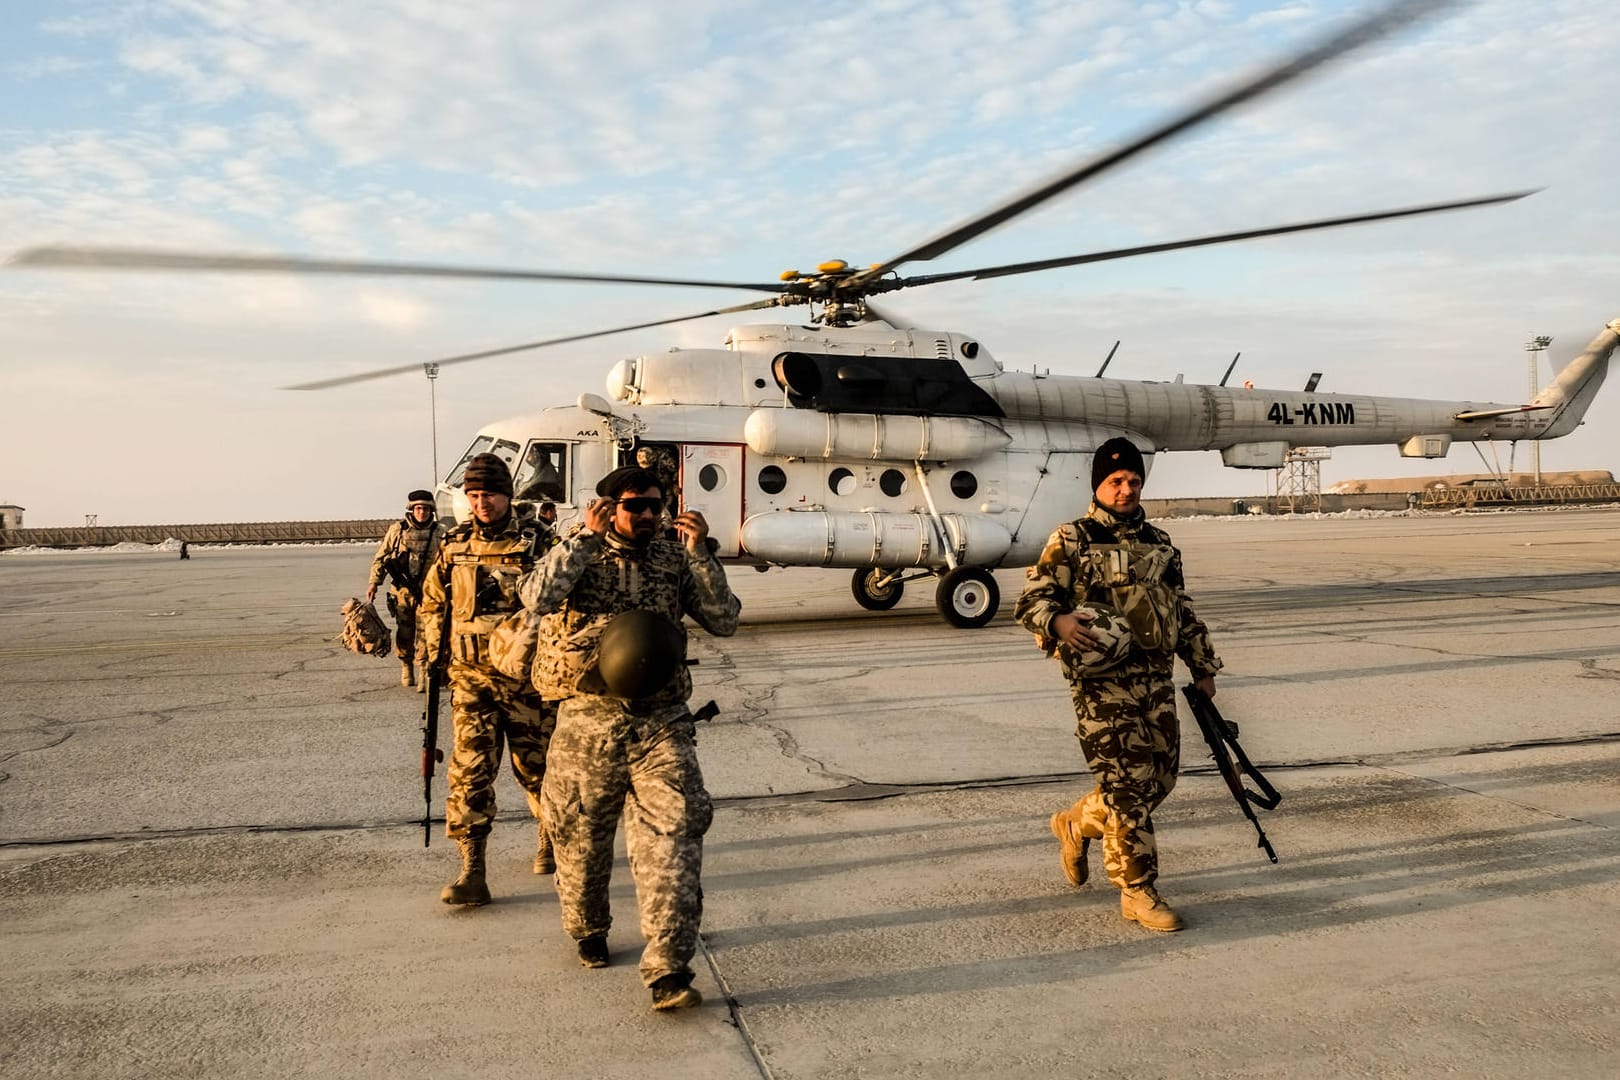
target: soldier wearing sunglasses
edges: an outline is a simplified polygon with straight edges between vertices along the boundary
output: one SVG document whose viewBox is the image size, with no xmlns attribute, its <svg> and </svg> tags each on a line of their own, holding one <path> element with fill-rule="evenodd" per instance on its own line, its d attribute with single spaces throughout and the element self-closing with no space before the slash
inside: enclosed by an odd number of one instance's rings
<svg viewBox="0 0 1620 1080">
<path fill-rule="evenodd" d="M 609 887 L 615 833 L 622 815 L 646 943 L 639 971 L 658 1011 L 691 1007 L 701 1002 L 690 967 L 701 919 L 701 842 L 713 815 L 696 754 L 693 722 L 687 703 L 693 688 L 685 661 L 683 616 L 689 616 L 710 633 L 728 637 L 736 631 L 740 606 L 727 583 L 725 572 L 707 545 L 708 525 L 700 513 L 689 511 L 674 517 L 674 538 L 663 535 L 664 496 L 657 475 L 630 465 L 605 476 L 582 520 L 519 584 L 522 603 L 542 616 L 535 685 L 547 701 L 561 701 L 542 794 L 542 813 L 556 849 L 556 881 L 564 928 L 575 939 L 581 964 L 591 969 L 608 965 Z M 613 618 L 629 611 L 654 613 L 665 618 L 678 654 L 666 668 L 674 674 L 657 685 L 641 685 L 629 696 L 616 696 L 600 678 L 598 647 Z"/>
</svg>

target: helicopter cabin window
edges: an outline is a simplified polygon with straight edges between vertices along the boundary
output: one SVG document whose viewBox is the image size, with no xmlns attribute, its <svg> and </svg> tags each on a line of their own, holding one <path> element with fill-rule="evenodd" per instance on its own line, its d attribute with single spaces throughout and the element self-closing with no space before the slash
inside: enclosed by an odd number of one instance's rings
<svg viewBox="0 0 1620 1080">
<path fill-rule="evenodd" d="M 854 493 L 857 487 L 857 481 L 853 473 L 847 468 L 840 467 L 832 471 L 828 480 L 828 486 L 832 493 L 838 495 L 848 495 Z"/>
<path fill-rule="evenodd" d="M 452 487 L 459 486 L 463 478 L 465 470 L 471 459 L 481 453 L 489 451 L 494 442 L 492 437 L 482 435 L 477 437 L 472 445 L 445 479 L 446 485 Z"/>
<path fill-rule="evenodd" d="M 905 493 L 908 487 L 907 477 L 899 470 L 891 468 L 884 470 L 879 479 L 879 488 L 888 497 L 897 497 Z"/>
<path fill-rule="evenodd" d="M 707 464 L 699 471 L 698 478 L 699 485 L 705 492 L 714 492 L 723 486 L 725 482 L 725 472 L 720 466 L 713 464 Z"/>
<path fill-rule="evenodd" d="M 530 443 L 518 468 L 514 483 L 515 497 L 521 500 L 567 502 L 566 470 L 567 466 L 566 444 L 557 442 L 535 442 Z"/>
<path fill-rule="evenodd" d="M 953 495 L 959 499 L 971 499 L 977 491 L 977 480 L 973 473 L 962 469 L 953 474 L 950 481 L 950 489 Z"/>
<path fill-rule="evenodd" d="M 761 469 L 758 475 L 758 485 L 763 492 L 770 495 L 780 494 L 785 488 L 787 480 L 784 470 L 775 465 L 770 465 Z"/>
</svg>

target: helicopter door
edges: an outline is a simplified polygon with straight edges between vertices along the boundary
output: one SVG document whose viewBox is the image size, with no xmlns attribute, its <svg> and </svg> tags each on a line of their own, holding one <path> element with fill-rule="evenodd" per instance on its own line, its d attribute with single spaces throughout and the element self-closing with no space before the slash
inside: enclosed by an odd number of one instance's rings
<svg viewBox="0 0 1620 1080">
<path fill-rule="evenodd" d="M 686 445 L 681 448 L 681 475 L 680 488 L 684 509 L 700 511 L 708 523 L 711 537 L 719 544 L 717 555 L 723 558 L 736 557 L 740 550 L 740 533 L 743 519 L 742 494 L 743 447 L 739 445 Z"/>
</svg>

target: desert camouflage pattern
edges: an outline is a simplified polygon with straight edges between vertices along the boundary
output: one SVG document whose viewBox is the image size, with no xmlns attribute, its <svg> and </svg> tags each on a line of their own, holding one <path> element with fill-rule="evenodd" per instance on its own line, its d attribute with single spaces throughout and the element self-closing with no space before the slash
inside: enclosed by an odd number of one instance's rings
<svg viewBox="0 0 1620 1080">
<path fill-rule="evenodd" d="M 496 811 L 495 784 L 504 745 L 511 754 L 512 769 L 536 817 L 540 817 L 540 796 L 555 713 L 528 684 L 502 675 L 488 664 L 488 632 L 503 616 L 518 609 L 517 582 L 535 563 L 537 535 L 514 514 L 503 522 L 489 527 L 470 521 L 448 532 L 423 580 L 420 622 L 425 660 L 431 666 L 443 665 L 452 700 L 453 740 L 447 767 L 447 835 L 454 839 L 487 837 Z"/>
<path fill-rule="evenodd" d="M 391 524 L 374 555 L 368 579 L 368 588 L 378 588 L 386 577 L 393 582 L 386 595 L 387 606 L 396 628 L 394 637 L 395 653 L 400 659 L 414 662 L 422 659 L 416 638 L 417 616 L 425 571 L 432 565 L 445 532 L 443 525 L 436 520 L 420 526 L 407 517 Z"/>
<path fill-rule="evenodd" d="M 606 537 L 577 528 L 553 548 L 519 587 L 525 605 L 543 614 L 535 683 L 545 698 L 562 699 L 543 791 L 544 818 L 555 845 L 557 887 L 564 929 L 576 939 L 606 932 L 611 921 L 608 895 L 613 840 L 621 815 L 626 819 L 626 839 L 646 944 L 639 969 L 647 986 L 664 975 L 688 973 L 702 916 L 702 838 L 712 820 L 712 807 L 696 757 L 694 727 L 686 706 L 692 683 L 684 664 L 671 685 L 651 698 L 634 701 L 580 692 L 576 684 L 593 656 L 603 628 L 617 613 L 634 609 L 654 610 L 678 625 L 687 614 L 714 635 L 729 636 L 737 629 L 740 604 L 731 592 L 723 568 L 704 545 L 695 552 L 660 536 L 641 548 L 614 533 Z"/>
<path fill-rule="evenodd" d="M 1104 867 L 1110 881 L 1121 888 L 1151 884 L 1159 873 L 1151 814 L 1174 787 L 1179 766 L 1179 730 L 1172 677 L 1175 657 L 1180 655 L 1195 681 L 1215 674 L 1223 666 L 1186 594 L 1180 555 L 1164 532 L 1147 523 L 1140 513 L 1124 519 L 1093 503 L 1084 519 L 1058 527 L 1036 564 L 1026 572 L 1026 586 L 1015 604 L 1014 617 L 1035 635 L 1042 647 L 1062 660 L 1077 718 L 1077 735 L 1097 786 L 1070 809 L 1083 837 L 1102 840 Z M 1058 647 L 1049 627 L 1054 616 L 1071 612 L 1084 603 L 1119 607 L 1132 629 L 1133 644 L 1124 661 L 1102 675 L 1086 675 L 1072 660 L 1072 650 Z M 1136 618 L 1119 602 L 1122 597 L 1136 605 Z"/>
<path fill-rule="evenodd" d="M 704 784 L 695 747 L 694 725 L 684 706 L 632 713 L 622 700 L 596 695 L 578 695 L 561 703 L 542 793 L 544 821 L 555 848 L 557 889 L 564 930 L 575 939 L 608 932 L 611 922 L 609 891 L 615 833 L 623 815 L 630 870 L 635 881 L 645 946 L 639 965 L 640 978 L 648 986 L 664 975 L 686 973 L 696 949 L 703 904 L 701 876 L 703 838 L 712 820 L 712 802 Z"/>
<path fill-rule="evenodd" d="M 542 617 L 533 683 L 546 700 L 564 700 L 578 694 L 577 681 L 594 657 L 602 630 L 615 614 L 635 609 L 656 611 L 679 625 L 685 613 L 714 635 L 727 636 L 735 633 L 740 604 L 730 590 L 723 567 L 705 547 L 694 555 L 681 542 L 656 536 L 644 549 L 611 532 L 606 537 L 577 527 L 553 547 L 519 586 L 523 603 Z M 646 710 L 684 704 L 691 694 L 691 677 L 684 664 L 668 688 L 637 705 Z"/>
<path fill-rule="evenodd" d="M 1096 782 L 1094 789 L 1075 803 L 1069 812 L 1084 838 L 1101 839 L 1104 870 L 1109 880 L 1120 889 L 1154 883 L 1159 873 L 1152 814 L 1175 786 L 1179 767 L 1179 732 L 1172 678 L 1144 673 L 1124 680 L 1111 673 L 1103 678 L 1087 680 L 1071 685 L 1080 745 Z"/>
<path fill-rule="evenodd" d="M 1071 650 L 1058 650 L 1049 629 L 1052 618 L 1088 603 L 1109 606 L 1123 613 L 1137 641 L 1129 656 L 1108 676 L 1115 679 L 1136 672 L 1158 671 L 1170 676 L 1176 655 L 1182 658 L 1195 680 L 1216 674 L 1222 666 L 1211 645 L 1207 628 L 1194 612 L 1185 590 L 1181 557 L 1167 534 L 1147 522 L 1141 513 L 1123 519 L 1093 503 L 1085 517 L 1055 529 L 1036 564 L 1026 570 L 1026 584 L 1014 607 L 1014 617 L 1035 635 L 1042 649 L 1061 658 Z M 1111 544 L 1097 544 L 1095 537 L 1111 537 Z M 1072 681 L 1085 677 L 1081 672 L 1067 673 Z M 1131 604 L 1118 603 L 1122 594 Z M 1145 579 L 1132 580 L 1137 571 Z"/>
<path fill-rule="evenodd" d="M 389 631 L 371 604 L 358 598 L 348 598 L 340 609 L 340 613 L 344 618 L 344 626 L 340 639 L 345 648 L 360 654 L 385 656 L 389 650 Z"/>
</svg>

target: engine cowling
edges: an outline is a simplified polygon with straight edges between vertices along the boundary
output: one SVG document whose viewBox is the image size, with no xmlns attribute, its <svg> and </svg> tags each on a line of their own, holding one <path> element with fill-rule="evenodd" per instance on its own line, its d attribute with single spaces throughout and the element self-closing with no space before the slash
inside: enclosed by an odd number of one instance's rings
<svg viewBox="0 0 1620 1080">
<path fill-rule="evenodd" d="M 772 511 L 752 516 L 741 526 L 741 545 L 748 554 L 765 562 L 833 567 L 914 567 L 947 565 L 944 547 L 948 544 L 958 564 L 994 567 L 1006 554 L 1012 545 L 1011 533 L 998 522 L 984 515 L 951 513 L 941 515 L 947 536 L 942 540 L 932 518 L 920 513 L 905 514 L 869 511 Z"/>
<path fill-rule="evenodd" d="M 971 417 L 936 417 L 886 414 L 830 413 L 772 408 L 753 410 L 745 423 L 744 438 L 755 454 L 859 462 L 883 460 L 897 462 L 968 460 L 1007 447 L 1012 437 L 993 424 Z"/>
</svg>

